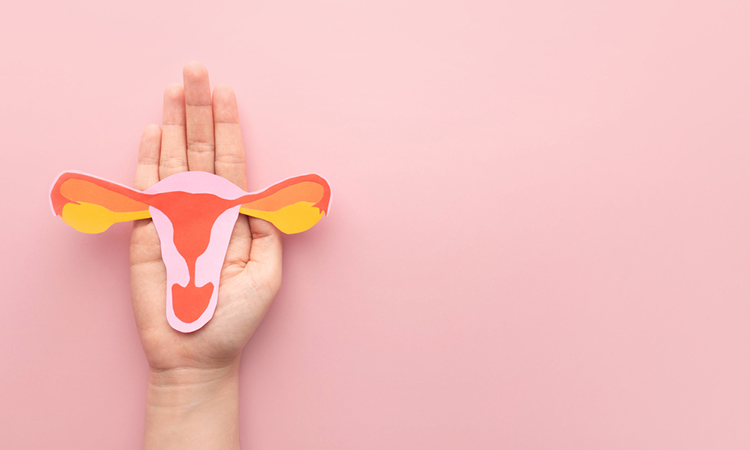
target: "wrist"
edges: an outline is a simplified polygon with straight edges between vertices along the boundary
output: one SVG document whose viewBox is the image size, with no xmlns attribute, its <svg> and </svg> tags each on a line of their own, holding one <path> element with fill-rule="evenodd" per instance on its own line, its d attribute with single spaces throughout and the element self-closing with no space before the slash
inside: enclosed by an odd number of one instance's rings
<svg viewBox="0 0 750 450">
<path fill-rule="evenodd" d="M 171 407 L 188 406 L 195 402 L 204 400 L 208 401 L 217 399 L 236 393 L 239 380 L 239 361 L 229 366 L 206 369 L 186 368 L 177 368 L 165 370 L 149 370 L 148 381 L 147 404 L 162 407 Z"/>
<path fill-rule="evenodd" d="M 203 448 L 239 448 L 239 428 L 238 375 L 239 361 L 229 366 L 207 369 L 184 368 L 164 370 L 150 370 L 149 375 L 146 405 L 146 428 L 144 448 L 176 449 Z"/>
<path fill-rule="evenodd" d="M 149 369 L 148 382 L 148 392 L 160 395 L 167 395 L 171 393 L 192 393 L 197 395 L 205 391 L 209 391 L 215 393 L 237 383 L 239 368 L 239 359 L 228 365 L 208 368 L 202 368 L 182 367 L 166 369 Z"/>
</svg>

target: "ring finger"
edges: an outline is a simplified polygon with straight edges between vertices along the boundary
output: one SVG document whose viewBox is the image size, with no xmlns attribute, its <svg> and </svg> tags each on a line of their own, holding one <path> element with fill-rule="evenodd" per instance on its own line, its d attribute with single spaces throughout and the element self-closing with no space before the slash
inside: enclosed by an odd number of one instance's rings
<svg viewBox="0 0 750 450">
<path fill-rule="evenodd" d="M 163 179 L 175 173 L 187 171 L 188 165 L 186 151 L 185 114 L 185 106 L 184 91 L 182 85 L 175 83 L 166 88 L 164 95 L 161 150 L 159 160 L 159 178 Z"/>
</svg>

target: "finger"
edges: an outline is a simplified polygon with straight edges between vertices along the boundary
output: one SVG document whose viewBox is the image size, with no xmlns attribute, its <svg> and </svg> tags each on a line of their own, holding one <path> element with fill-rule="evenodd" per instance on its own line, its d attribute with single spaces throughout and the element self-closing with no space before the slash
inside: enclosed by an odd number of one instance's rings
<svg viewBox="0 0 750 450">
<path fill-rule="evenodd" d="M 249 260 L 249 256 L 252 245 L 251 233 L 247 216 L 240 214 L 236 222 L 231 235 L 224 263 L 224 266 L 236 266 L 245 267 Z"/>
<path fill-rule="evenodd" d="M 184 90 L 181 84 L 176 83 L 167 87 L 164 94 L 161 153 L 159 165 L 159 177 L 163 179 L 175 173 L 188 171 L 186 148 L 185 119 L 185 109 Z"/>
<path fill-rule="evenodd" d="M 252 246 L 250 252 L 250 261 L 248 265 L 254 265 L 255 267 L 246 270 L 260 270 L 267 279 L 272 280 L 277 278 L 280 285 L 280 280 L 282 264 L 282 256 L 281 233 L 276 227 L 269 222 L 256 218 L 248 217 L 252 239 Z"/>
<path fill-rule="evenodd" d="M 215 150 L 215 173 L 227 179 L 246 191 L 246 177 L 245 154 L 240 131 L 238 107 L 234 91 L 227 84 L 220 84 L 214 89 L 213 98 L 213 113 L 216 145 Z"/>
<path fill-rule="evenodd" d="M 143 191 L 159 181 L 159 158 L 161 142 L 161 130 L 158 125 L 150 124 L 144 130 L 140 142 L 134 187 Z"/>
<path fill-rule="evenodd" d="M 153 291 L 159 288 L 165 277 L 165 269 L 161 259 L 161 253 L 158 236 L 151 220 L 146 219 L 134 221 L 130 248 L 131 278 L 131 297 L 136 321 L 140 329 L 153 327 L 154 317 L 161 317 L 153 312 L 159 308 L 159 302 L 148 302 L 153 297 Z M 160 150 L 162 133 L 160 128 L 156 125 L 148 125 L 144 131 L 141 139 L 134 188 L 141 190 L 145 190 L 159 181 L 159 172 Z M 163 301 L 161 307 L 163 311 Z"/>
<path fill-rule="evenodd" d="M 185 91 L 185 104 L 186 120 L 188 169 L 214 173 L 214 151 L 215 147 L 214 134 L 214 128 L 211 93 L 207 69 L 201 63 L 191 62 L 185 65 L 183 72 Z"/>
</svg>

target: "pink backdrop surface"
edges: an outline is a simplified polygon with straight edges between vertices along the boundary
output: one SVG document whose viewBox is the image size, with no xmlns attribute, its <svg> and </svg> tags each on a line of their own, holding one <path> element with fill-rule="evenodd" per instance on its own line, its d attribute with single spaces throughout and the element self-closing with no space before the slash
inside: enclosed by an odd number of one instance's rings
<svg viewBox="0 0 750 450">
<path fill-rule="evenodd" d="M 139 134 L 148 123 L 159 123 L 163 87 L 181 79 L 181 68 L 189 59 L 205 62 L 213 83 L 228 82 L 238 94 L 251 190 L 300 173 L 319 172 L 330 181 L 335 194 L 330 216 L 309 232 L 285 239 L 284 285 L 272 309 L 244 352 L 241 376 L 241 433 L 245 449 L 750 449 L 750 78 L 750 3 L 743 1 L 377 1 L 355 0 L 217 2 L 123 2 L 9 2 L 0 17 L 2 174 L 0 342 L 0 448 L 137 449 L 141 441 L 147 370 L 129 302 L 127 256 L 130 224 L 119 224 L 100 236 L 77 233 L 50 214 L 47 195 L 51 181 L 62 170 L 77 169 L 129 185 L 133 180 Z"/>
</svg>

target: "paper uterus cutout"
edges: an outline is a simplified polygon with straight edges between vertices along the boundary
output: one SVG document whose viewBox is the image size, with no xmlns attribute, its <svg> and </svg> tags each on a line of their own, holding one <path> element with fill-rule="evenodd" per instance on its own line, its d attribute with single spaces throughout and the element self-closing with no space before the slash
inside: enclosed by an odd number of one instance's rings
<svg viewBox="0 0 750 450">
<path fill-rule="evenodd" d="M 162 256 L 167 272 L 166 310 L 168 323 L 176 330 L 186 333 L 198 330 L 210 320 L 217 305 L 220 274 L 233 228 L 240 213 L 272 222 L 281 232 L 289 234 L 305 231 L 317 223 L 328 211 L 331 192 L 328 183 L 320 176 L 312 174 L 287 179 L 260 191 L 248 193 L 222 177 L 204 172 L 193 171 L 173 174 L 144 191 L 139 191 L 83 173 L 65 172 L 58 176 L 51 188 L 50 199 L 53 212 L 76 230 L 86 233 L 101 233 L 115 223 L 141 219 L 152 218 L 160 240 Z"/>
</svg>

